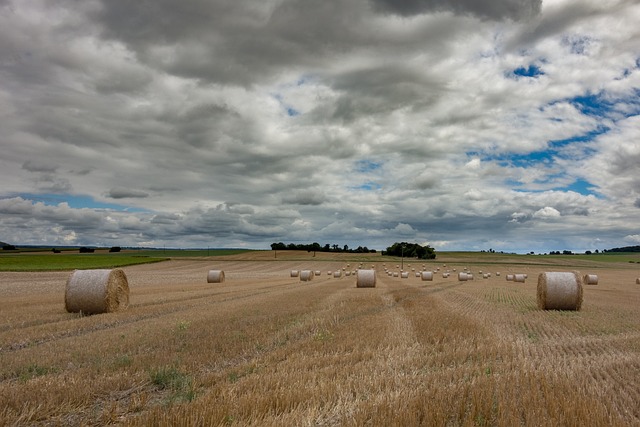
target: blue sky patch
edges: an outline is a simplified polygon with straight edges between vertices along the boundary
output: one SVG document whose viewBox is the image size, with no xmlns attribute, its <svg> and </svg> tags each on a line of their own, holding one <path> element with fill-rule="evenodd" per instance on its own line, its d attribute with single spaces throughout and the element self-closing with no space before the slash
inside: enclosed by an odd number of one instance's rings
<svg viewBox="0 0 640 427">
<path fill-rule="evenodd" d="M 369 173 L 379 169 L 382 167 L 382 163 L 369 160 L 360 160 L 355 163 L 355 168 L 357 172 L 364 173 Z"/>
<path fill-rule="evenodd" d="M 127 212 L 149 212 L 149 210 L 110 203 L 99 202 L 88 196 L 65 195 L 57 194 L 42 194 L 21 193 L 14 195 L 24 199 L 36 202 L 40 202 L 48 206 L 55 206 L 61 203 L 67 203 L 71 208 L 78 209 L 86 208 L 93 209 L 104 209 Z"/>
<path fill-rule="evenodd" d="M 519 77 L 524 77 L 535 78 L 541 75 L 545 74 L 541 69 L 541 68 L 535 65 L 531 64 L 527 68 L 523 67 L 519 67 L 512 71 L 512 75 Z"/>
<path fill-rule="evenodd" d="M 577 179 L 573 183 L 563 188 L 558 189 L 560 190 L 569 191 L 573 191 L 585 195 L 597 195 L 594 190 L 595 186 L 589 182 L 583 179 Z"/>
<path fill-rule="evenodd" d="M 358 186 L 352 187 L 352 189 L 357 190 L 372 191 L 381 189 L 382 187 L 381 185 L 375 182 L 370 181 L 362 184 Z"/>
</svg>

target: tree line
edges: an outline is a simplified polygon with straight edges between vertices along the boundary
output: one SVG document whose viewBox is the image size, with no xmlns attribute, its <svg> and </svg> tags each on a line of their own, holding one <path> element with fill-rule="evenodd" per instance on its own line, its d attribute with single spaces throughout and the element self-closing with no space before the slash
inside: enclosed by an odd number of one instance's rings
<svg viewBox="0 0 640 427">
<path fill-rule="evenodd" d="M 309 244 L 296 244 L 292 243 L 286 244 L 282 242 L 272 243 L 270 246 L 272 250 L 305 250 L 309 252 L 333 252 L 356 253 L 376 253 L 376 249 L 368 249 L 365 245 L 364 247 L 360 246 L 354 249 L 349 247 L 348 245 L 340 246 L 336 244 L 326 244 L 323 246 L 316 242 Z"/>
</svg>

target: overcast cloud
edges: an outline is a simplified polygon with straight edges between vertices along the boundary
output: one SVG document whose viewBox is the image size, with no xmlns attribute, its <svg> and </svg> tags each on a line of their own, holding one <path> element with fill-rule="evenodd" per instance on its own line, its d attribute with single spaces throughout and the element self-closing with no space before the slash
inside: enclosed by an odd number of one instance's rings
<svg viewBox="0 0 640 427">
<path fill-rule="evenodd" d="M 400 240 L 432 245 L 436 250 L 583 251 L 640 243 L 640 4 L 635 0 L 484 0 L 386 0 L 142 1 L 0 0 L 0 240 L 14 244 L 268 248 L 272 242 L 335 244 L 383 249 Z"/>
</svg>

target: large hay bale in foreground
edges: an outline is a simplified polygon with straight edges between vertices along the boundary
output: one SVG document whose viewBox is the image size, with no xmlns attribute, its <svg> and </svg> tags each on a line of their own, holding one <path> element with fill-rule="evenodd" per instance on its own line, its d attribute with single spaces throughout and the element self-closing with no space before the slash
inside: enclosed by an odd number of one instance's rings
<svg viewBox="0 0 640 427">
<path fill-rule="evenodd" d="M 573 310 L 579 311 L 583 300 L 583 286 L 582 279 L 579 273 L 575 272 L 550 272 L 540 273 L 538 277 L 537 292 L 537 304 L 540 309 Z"/>
<path fill-rule="evenodd" d="M 376 283 L 376 277 L 375 270 L 358 270 L 357 275 L 356 287 L 360 288 L 365 287 L 375 287 Z"/>
<path fill-rule="evenodd" d="M 129 304 L 129 285 L 124 271 L 120 269 L 96 269 L 92 270 L 75 270 L 69 277 L 66 283 L 65 294 L 65 307 L 68 312 L 81 312 L 87 314 L 98 314 L 118 311 L 126 309 Z"/>
</svg>

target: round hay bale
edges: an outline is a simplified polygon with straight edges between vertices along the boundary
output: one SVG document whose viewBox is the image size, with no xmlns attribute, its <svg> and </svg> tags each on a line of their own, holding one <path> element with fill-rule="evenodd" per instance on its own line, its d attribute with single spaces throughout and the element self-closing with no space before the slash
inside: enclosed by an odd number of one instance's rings
<svg viewBox="0 0 640 427">
<path fill-rule="evenodd" d="M 345 271 L 345 276 L 350 276 L 351 275 L 351 271 Z"/>
<path fill-rule="evenodd" d="M 297 270 L 291 270 L 290 275 L 290 277 L 298 277 L 299 275 L 299 271 Z"/>
<path fill-rule="evenodd" d="M 113 312 L 126 309 L 129 304 L 129 287 L 127 277 L 122 269 L 95 269 L 93 270 L 75 270 L 69 277 L 66 283 L 65 294 L 65 307 L 67 312 L 81 312 L 87 314 L 95 314 Z"/>
<path fill-rule="evenodd" d="M 340 270 L 338 270 L 334 272 L 333 275 L 334 278 L 341 278 L 341 274 L 342 275 Z"/>
<path fill-rule="evenodd" d="M 315 273 L 316 276 L 320 276 L 321 275 L 321 271 L 320 270 L 316 270 Z"/>
<path fill-rule="evenodd" d="M 496 272 L 496 274 L 495 272 L 496 276 L 500 276 L 500 272 Z"/>
<path fill-rule="evenodd" d="M 514 281 L 514 275 L 512 274 L 507 274 L 506 276 L 506 280 L 509 281 Z"/>
<path fill-rule="evenodd" d="M 401 278 L 408 278 L 409 276 L 409 272 L 405 271 L 404 270 L 401 274 Z"/>
<path fill-rule="evenodd" d="M 421 274 L 421 280 L 424 281 L 432 281 L 433 279 L 433 272 L 429 271 L 423 271 Z"/>
<path fill-rule="evenodd" d="M 393 277 L 398 277 L 399 276 L 398 272 L 393 272 Z"/>
<path fill-rule="evenodd" d="M 314 276 L 315 276 L 313 271 L 309 270 L 303 270 L 301 271 L 300 272 L 300 281 L 309 281 L 313 280 Z"/>
<path fill-rule="evenodd" d="M 585 274 L 583 278 L 583 283 L 586 285 L 597 285 L 598 283 L 598 276 L 593 274 Z"/>
<path fill-rule="evenodd" d="M 220 270 L 211 270 L 208 272 L 207 279 L 207 283 L 221 283 L 225 281 L 225 275 L 224 271 Z"/>
<path fill-rule="evenodd" d="M 459 272 L 458 275 L 458 280 L 461 281 L 467 281 L 467 273 L 463 272 Z"/>
<path fill-rule="evenodd" d="M 488 279 L 490 277 L 489 273 L 483 273 L 483 277 L 484 279 Z"/>
<path fill-rule="evenodd" d="M 415 277 L 421 277 L 421 273 L 419 272 L 415 272 Z"/>
<path fill-rule="evenodd" d="M 356 287 L 360 288 L 365 287 L 375 287 L 376 283 L 376 277 L 375 270 L 358 270 L 357 275 Z"/>
<path fill-rule="evenodd" d="M 333 273 L 332 271 L 327 271 L 327 275 L 331 276 Z"/>
<path fill-rule="evenodd" d="M 580 310 L 583 298 L 583 288 L 582 279 L 579 273 L 575 271 L 573 272 L 550 272 L 540 273 L 538 277 L 537 292 L 537 303 L 539 308 L 545 310 L 549 309 L 564 310 Z"/>
<path fill-rule="evenodd" d="M 636 278 L 636 284 L 640 284 L 640 278 Z"/>
<path fill-rule="evenodd" d="M 444 272 L 443 274 L 442 272 L 442 277 L 444 278 L 448 278 L 450 275 L 450 273 L 448 272 Z"/>
<path fill-rule="evenodd" d="M 515 274 L 513 278 L 514 283 L 515 282 L 524 283 L 526 279 L 527 278 L 525 274 Z"/>
</svg>

